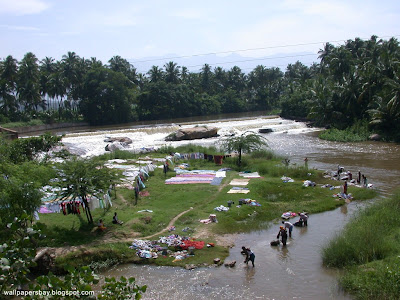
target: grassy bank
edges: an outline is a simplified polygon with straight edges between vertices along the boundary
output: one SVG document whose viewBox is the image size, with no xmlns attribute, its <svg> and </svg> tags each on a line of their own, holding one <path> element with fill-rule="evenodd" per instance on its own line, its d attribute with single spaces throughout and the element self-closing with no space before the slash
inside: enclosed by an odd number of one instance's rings
<svg viewBox="0 0 400 300">
<path fill-rule="evenodd" d="M 360 212 L 357 215 L 351 222 L 347 224 L 343 232 L 330 241 L 328 245 L 322 249 L 323 263 L 329 267 L 346 268 L 346 273 L 340 280 L 341 285 L 348 291 L 354 294 L 357 299 L 398 299 L 400 291 L 400 225 L 399 221 L 400 207 L 400 190 L 390 198 L 382 200 Z"/>
<path fill-rule="evenodd" d="M 319 138 L 326 140 L 332 141 L 345 142 L 360 142 L 368 140 L 371 133 L 368 128 L 368 124 L 365 122 L 358 122 L 350 127 L 342 130 L 334 128 L 326 130 L 319 134 Z"/>
<path fill-rule="evenodd" d="M 75 264 L 98 264 L 102 261 L 110 261 L 110 257 L 115 257 L 124 262 L 138 259 L 126 253 L 135 253 L 127 247 L 133 239 L 154 235 L 166 228 L 173 218 L 184 211 L 189 211 L 176 220 L 174 234 L 192 236 L 205 230 L 208 234 L 201 237 L 207 243 L 216 243 L 216 247 L 200 249 L 194 257 L 173 263 L 171 258 L 159 258 L 150 262 L 162 265 L 174 265 L 212 263 L 214 257 L 224 259 L 228 254 L 228 249 L 217 244 L 216 237 L 221 234 L 243 232 L 265 228 L 269 221 L 279 218 L 284 211 L 308 211 L 310 214 L 333 209 L 345 203 L 331 196 L 340 190 L 333 191 L 319 186 L 313 187 L 303 187 L 303 180 L 309 180 L 322 184 L 340 185 L 339 183 L 325 179 L 320 171 L 308 169 L 304 166 L 285 166 L 278 157 L 267 151 L 260 151 L 244 157 L 242 163 L 242 170 L 258 171 L 262 177 L 251 179 L 248 185 L 250 194 L 227 194 L 230 188 L 229 181 L 240 178 L 234 157 L 226 159 L 221 167 L 233 169 L 227 172 L 227 176 L 219 186 L 205 184 L 165 185 L 165 179 L 175 176 L 175 172 L 169 171 L 165 177 L 161 169 L 156 169 L 145 183 L 149 195 L 140 197 L 138 203 L 134 206 L 134 191 L 120 187 L 113 194 L 113 207 L 109 209 L 97 209 L 92 212 L 95 223 L 101 218 L 105 221 L 107 229 L 104 233 L 97 232 L 94 225 L 88 225 L 85 216 L 52 214 L 41 215 L 41 222 L 46 225 L 45 233 L 48 238 L 42 242 L 42 246 L 72 246 L 88 244 L 85 249 L 69 255 L 66 260 Z M 216 170 L 222 168 L 206 160 L 189 160 L 181 162 L 189 163 L 191 169 Z M 373 190 L 349 187 L 349 191 L 354 195 L 355 199 L 371 199 L 377 195 Z M 106 160 L 111 158 L 138 159 L 134 154 L 117 152 L 99 157 L 99 159 Z M 236 207 L 240 198 L 250 198 L 259 202 L 262 206 L 246 206 Z M 200 219 L 206 219 L 211 213 L 216 213 L 218 222 L 206 225 L 199 222 Z M 228 201 L 235 203 L 228 212 L 215 212 L 214 208 L 221 205 L 227 206 Z M 115 211 L 120 219 L 125 222 L 123 226 L 115 225 L 110 222 Z M 189 146 L 185 149 L 167 149 L 184 153 L 191 152 L 184 150 L 210 151 Z M 293 178 L 294 182 L 284 183 L 281 178 L 283 175 Z M 166 154 L 152 153 L 151 157 L 162 157 Z M 187 227 L 194 230 L 189 233 L 181 231 Z M 153 239 L 170 233 L 157 234 Z M 143 210 L 151 210 L 152 212 L 139 212 Z M 111 246 L 106 244 L 113 242 Z"/>
</svg>

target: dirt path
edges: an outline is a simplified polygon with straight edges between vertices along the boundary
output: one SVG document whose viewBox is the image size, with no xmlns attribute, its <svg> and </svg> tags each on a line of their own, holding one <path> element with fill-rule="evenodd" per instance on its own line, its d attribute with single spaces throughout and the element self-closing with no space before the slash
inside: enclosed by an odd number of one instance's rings
<svg viewBox="0 0 400 300">
<path fill-rule="evenodd" d="M 168 224 L 165 228 L 158 232 L 148 236 L 143 237 L 139 237 L 139 233 L 135 232 L 125 233 L 120 233 L 119 236 L 115 236 L 115 232 L 110 231 L 106 232 L 103 236 L 90 243 L 84 245 L 76 246 L 70 246 L 54 248 L 50 249 L 55 250 L 56 256 L 64 255 L 70 252 L 79 250 L 84 251 L 89 247 L 96 245 L 100 243 L 107 244 L 105 243 L 126 242 L 131 242 L 135 238 L 146 239 L 150 239 L 163 233 L 168 231 L 170 227 L 174 225 L 175 223 L 181 216 L 194 209 L 195 208 L 191 207 L 189 209 L 182 212 L 175 216 Z M 230 247 L 233 246 L 236 235 L 228 234 L 227 235 L 215 236 L 211 233 L 212 224 L 200 226 L 194 235 L 195 238 L 215 238 L 221 245 Z M 220 185 L 217 192 L 206 202 L 212 202 L 218 195 L 229 183 L 234 175 L 233 173 L 231 176 L 227 176 L 225 183 Z M 120 194 L 119 197 L 123 203 L 127 203 L 126 199 Z"/>
<path fill-rule="evenodd" d="M 139 236 L 139 233 L 133 232 L 130 234 L 124 234 L 123 236 L 117 237 L 113 236 L 114 232 L 108 231 L 100 238 L 90 243 L 83 245 L 75 246 L 71 246 L 52 248 L 48 247 L 49 250 L 53 250 L 57 256 L 61 256 L 66 254 L 72 252 L 79 250 L 83 251 L 89 247 L 96 245 L 100 243 L 107 244 L 105 243 L 124 242 L 131 242 L 135 238 Z M 162 230 L 156 233 L 149 236 L 144 237 L 140 237 L 140 239 L 149 239 L 168 231 L 169 228 L 174 225 L 177 220 L 183 215 L 192 210 L 193 210 L 193 206 L 191 208 L 180 213 L 172 219 L 166 227 Z"/>
<path fill-rule="evenodd" d="M 193 210 L 193 207 L 189 207 L 191 208 L 187 210 L 182 212 L 173 218 L 165 228 L 159 232 L 152 235 L 141 238 L 142 239 L 149 239 L 161 234 L 167 231 L 170 227 L 174 225 L 174 224 L 181 216 L 190 211 Z"/>
</svg>

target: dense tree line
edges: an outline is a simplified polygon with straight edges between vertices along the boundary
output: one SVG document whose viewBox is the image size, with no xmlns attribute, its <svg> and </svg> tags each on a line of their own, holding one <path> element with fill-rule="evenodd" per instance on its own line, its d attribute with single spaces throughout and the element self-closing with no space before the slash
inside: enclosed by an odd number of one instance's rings
<svg viewBox="0 0 400 300">
<path fill-rule="evenodd" d="M 313 120 L 318 125 L 328 125 L 344 129 L 359 120 L 366 120 L 376 130 L 384 133 L 389 137 L 399 139 L 400 98 L 399 44 L 396 39 L 382 40 L 373 35 L 370 40 L 353 39 L 337 47 L 327 42 L 319 53 L 320 61 L 308 67 L 299 62 L 289 64 L 284 72 L 277 68 L 270 68 L 260 65 L 246 75 L 237 65 L 228 70 L 206 64 L 197 72 L 189 72 L 187 68 L 170 61 L 162 67 L 154 66 L 145 74 L 140 73 L 125 59 L 116 55 L 105 64 L 95 58 L 85 59 L 70 51 L 60 61 L 47 57 L 40 62 L 33 53 L 27 53 L 20 62 L 10 56 L 0 61 L 0 121 L 7 122 L 39 117 L 48 121 L 84 119 L 92 124 L 107 124 L 143 120 L 196 116 L 223 113 L 280 109 L 283 116 Z"/>
</svg>

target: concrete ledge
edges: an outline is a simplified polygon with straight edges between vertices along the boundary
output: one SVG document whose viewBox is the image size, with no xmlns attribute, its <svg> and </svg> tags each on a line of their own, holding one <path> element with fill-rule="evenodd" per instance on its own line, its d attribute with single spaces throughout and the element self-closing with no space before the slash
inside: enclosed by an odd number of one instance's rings
<svg viewBox="0 0 400 300">
<path fill-rule="evenodd" d="M 18 132 L 14 130 L 9 129 L 1 127 L 0 128 L 0 132 L 5 135 L 6 138 L 13 139 L 18 139 Z"/>
<path fill-rule="evenodd" d="M 58 123 L 54 124 L 50 124 L 31 126 L 15 128 L 14 130 L 18 133 L 23 134 L 33 132 L 47 131 L 50 130 L 64 128 L 78 127 L 89 126 L 89 123 Z"/>
</svg>

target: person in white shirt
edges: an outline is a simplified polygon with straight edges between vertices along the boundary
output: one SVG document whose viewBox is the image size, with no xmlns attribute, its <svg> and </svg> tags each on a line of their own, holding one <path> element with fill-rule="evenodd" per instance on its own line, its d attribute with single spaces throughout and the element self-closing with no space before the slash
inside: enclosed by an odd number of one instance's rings
<svg viewBox="0 0 400 300">
<path fill-rule="evenodd" d="M 284 224 L 284 227 L 288 229 L 289 233 L 289 237 L 293 236 L 292 235 L 292 231 L 294 226 L 293 225 L 293 224 L 287 221 L 282 221 L 282 224 Z"/>
</svg>

